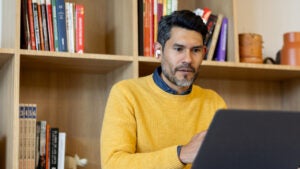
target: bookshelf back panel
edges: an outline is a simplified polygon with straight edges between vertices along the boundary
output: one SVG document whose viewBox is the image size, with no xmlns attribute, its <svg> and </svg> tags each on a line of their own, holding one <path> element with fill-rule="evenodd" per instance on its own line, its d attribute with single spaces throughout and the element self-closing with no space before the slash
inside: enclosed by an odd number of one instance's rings
<svg viewBox="0 0 300 169">
<path fill-rule="evenodd" d="M 75 3 L 84 5 L 84 52 L 87 53 L 96 53 L 105 54 L 106 52 L 106 48 L 107 46 L 105 42 L 106 36 L 107 34 L 105 24 L 106 26 L 106 21 L 105 17 L 106 13 L 106 0 L 87 0 L 89 1 L 83 0 L 64 0 L 67 2 L 73 2 Z"/>
<path fill-rule="evenodd" d="M 81 157 L 89 159 L 89 163 L 86 169 L 92 169 L 97 164 L 96 168 L 100 168 L 99 159 L 100 161 L 100 130 L 102 125 L 102 121 L 107 98 L 108 86 L 106 86 L 107 76 L 99 74 L 69 73 L 25 70 L 21 71 L 20 92 L 20 103 L 37 103 L 37 120 L 46 120 L 52 127 L 59 127 L 60 131 L 63 131 L 67 133 L 67 140 L 66 149 L 67 155 L 73 156 L 77 154 Z"/>
<path fill-rule="evenodd" d="M 137 33 L 137 27 L 133 27 L 134 23 L 133 24 L 134 21 L 133 17 L 135 13 L 137 16 L 137 9 L 133 8 L 137 2 L 130 0 L 125 1 L 115 0 L 108 0 L 106 6 L 107 4 L 106 9 L 107 9 L 106 14 L 106 35 L 107 53 L 110 54 L 129 55 L 133 55 L 134 49 L 133 47 L 134 43 L 133 34 Z"/>
<path fill-rule="evenodd" d="M 104 0 L 91 0 L 87 1 L 81 0 L 70 0 L 70 2 L 74 2 L 79 4 L 83 4 L 85 8 L 85 24 L 84 28 L 85 40 L 84 44 L 85 46 L 85 53 L 115 54 L 120 55 L 133 55 L 133 35 L 135 31 L 133 29 L 133 1 L 126 1 L 112 0 L 108 1 Z"/>
<path fill-rule="evenodd" d="M 300 87 L 299 89 L 300 84 L 300 80 L 296 79 L 292 80 L 291 80 L 283 82 L 283 101 L 282 99 L 283 108 L 287 110 L 298 111 L 300 111 L 300 103 L 299 105 L 300 99 Z"/>
<path fill-rule="evenodd" d="M 196 83 L 205 88 L 209 88 L 214 90 L 222 96 L 227 104 L 228 108 L 243 109 L 265 109 L 280 110 L 284 108 L 282 105 L 282 89 L 281 91 L 282 86 L 280 81 L 258 81 L 236 80 L 224 80 L 218 79 L 220 80 L 213 79 L 201 78 L 196 81 Z"/>
</svg>

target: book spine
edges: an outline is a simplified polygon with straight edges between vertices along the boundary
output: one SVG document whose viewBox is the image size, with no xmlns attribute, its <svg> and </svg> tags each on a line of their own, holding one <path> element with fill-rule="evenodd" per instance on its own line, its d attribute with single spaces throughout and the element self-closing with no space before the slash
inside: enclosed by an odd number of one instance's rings
<svg viewBox="0 0 300 169">
<path fill-rule="evenodd" d="M 24 154 L 25 147 L 25 125 L 24 127 L 25 120 L 25 108 L 23 104 L 20 104 L 19 109 L 19 169 L 25 169 L 25 155 L 24 157 L 25 153 Z"/>
<path fill-rule="evenodd" d="M 51 134 L 50 139 L 51 137 L 50 146 L 50 169 L 57 169 L 58 167 L 58 143 L 59 133 L 59 129 L 57 128 L 51 128 L 50 132 Z"/>
<path fill-rule="evenodd" d="M 41 4 L 40 2 L 41 8 L 42 24 L 43 35 L 44 43 L 44 50 L 49 51 L 49 45 L 48 32 L 47 17 L 47 13 L 45 0 L 40 0 Z"/>
<path fill-rule="evenodd" d="M 153 48 L 154 38 L 153 19 L 153 0 L 145 0 L 144 3 L 144 36 L 144 56 L 148 56 L 153 57 L 153 54 L 154 50 Z"/>
<path fill-rule="evenodd" d="M 30 131 L 31 133 L 30 128 L 31 123 L 30 120 L 30 113 L 29 106 L 28 104 L 24 104 L 25 110 L 25 126 L 24 124 L 25 128 L 25 163 L 24 165 L 25 169 L 30 169 L 30 141 L 31 141 L 30 138 Z"/>
<path fill-rule="evenodd" d="M 144 54 L 144 25 L 143 17 L 144 13 L 144 0 L 138 0 L 138 54 L 141 56 L 145 55 Z"/>
<path fill-rule="evenodd" d="M 40 44 L 41 50 L 45 50 L 44 38 L 43 29 L 42 14 L 41 1 L 39 0 L 37 0 L 37 5 L 38 21 L 39 32 L 40 40 Z"/>
<path fill-rule="evenodd" d="M 31 48 L 32 50 L 36 50 L 36 43 L 34 29 L 34 23 L 33 18 L 34 20 L 32 5 L 32 0 L 29 0 L 27 1 L 28 13 L 29 26 L 30 32 L 30 42 Z"/>
<path fill-rule="evenodd" d="M 208 19 L 207 23 L 206 24 L 208 32 L 206 35 L 204 42 L 204 45 L 208 46 L 209 42 L 211 39 L 214 29 L 215 25 L 217 21 L 217 15 L 211 14 Z"/>
<path fill-rule="evenodd" d="M 29 114 L 28 118 L 29 136 L 28 134 L 29 144 L 29 160 L 28 169 L 34 169 L 35 167 L 35 142 L 36 124 L 36 105 L 34 104 L 29 104 L 28 106 L 28 110 Z"/>
<path fill-rule="evenodd" d="M 178 10 L 178 0 L 172 0 L 172 3 L 171 12 L 173 12 L 177 10 Z"/>
<path fill-rule="evenodd" d="M 213 57 L 215 50 L 216 45 L 219 35 L 222 22 L 223 18 L 223 15 L 222 14 L 218 14 L 217 20 L 213 33 L 209 48 L 208 47 L 207 60 L 212 60 L 213 58 Z"/>
<path fill-rule="evenodd" d="M 64 169 L 65 157 L 66 137 L 66 133 L 64 132 L 59 132 L 59 141 L 58 148 L 59 146 L 58 155 L 58 169 Z"/>
<path fill-rule="evenodd" d="M 41 121 L 37 121 L 36 124 L 36 139 L 35 154 L 35 158 L 36 156 L 35 161 L 35 169 L 39 169 L 39 166 L 40 162 L 39 164 L 40 158 L 40 137 L 41 125 Z"/>
<path fill-rule="evenodd" d="M 76 12 L 76 37 L 75 35 L 76 43 L 75 41 L 76 47 L 76 53 L 83 53 L 84 51 L 84 6 L 79 4 L 74 5 L 76 6 Z"/>
<path fill-rule="evenodd" d="M 29 18 L 27 4 L 27 0 L 22 0 L 21 5 L 21 16 L 22 20 L 21 21 L 22 25 L 21 23 L 21 48 L 26 49 L 31 49 L 30 40 L 30 33 L 29 22 Z"/>
<path fill-rule="evenodd" d="M 74 53 L 75 51 L 74 47 L 75 45 L 74 40 L 75 42 L 74 37 L 74 31 L 73 14 L 73 3 L 67 2 L 65 3 L 66 11 L 66 22 L 67 38 L 68 50 L 70 53 Z"/>
<path fill-rule="evenodd" d="M 52 9 L 51 0 L 46 0 L 46 4 L 47 18 L 47 23 L 48 33 L 49 45 L 49 49 L 50 51 L 54 51 L 55 50 L 54 47 L 54 37 L 53 28 L 53 24 Z"/>
<path fill-rule="evenodd" d="M 174 0 L 167 0 L 166 9 L 167 10 L 166 13 L 168 15 L 172 13 L 172 1 Z"/>
<path fill-rule="evenodd" d="M 163 0 L 158 0 L 157 9 L 157 22 L 159 23 L 161 18 L 163 15 Z"/>
<path fill-rule="evenodd" d="M 41 121 L 40 132 L 40 147 L 39 152 L 40 150 L 39 159 L 39 166 L 38 164 L 39 169 L 46 169 L 46 128 L 47 122 L 45 121 Z"/>
<path fill-rule="evenodd" d="M 57 22 L 56 7 L 56 0 L 51 0 L 52 8 L 52 21 L 53 25 L 54 41 L 54 47 L 55 51 L 59 51 L 58 42 L 58 35 L 57 26 Z"/>
<path fill-rule="evenodd" d="M 49 124 L 47 124 L 46 127 L 46 163 L 45 167 L 46 169 L 50 169 L 50 128 L 51 128 Z"/>
<path fill-rule="evenodd" d="M 226 61 L 227 42 L 228 26 L 228 20 L 225 16 L 223 19 L 221 28 L 219 38 L 216 49 L 215 60 L 220 61 Z"/>
<path fill-rule="evenodd" d="M 68 51 L 67 44 L 66 25 L 66 20 L 65 5 L 65 1 L 63 0 L 56 0 L 56 13 L 57 23 L 58 39 L 58 43 L 59 51 L 63 51 L 66 52 Z"/>
<path fill-rule="evenodd" d="M 75 3 L 70 3 L 70 20 L 71 18 L 70 23 L 70 43 L 72 43 L 68 46 L 70 46 L 69 52 L 74 53 L 75 53 L 75 17 L 74 19 L 75 15 Z"/>
<path fill-rule="evenodd" d="M 153 22 L 154 36 L 154 41 L 157 41 L 157 37 L 158 25 L 158 14 L 157 16 L 158 12 L 158 0 L 152 0 L 154 1 L 153 4 Z"/>
<path fill-rule="evenodd" d="M 163 16 L 167 15 L 167 8 L 168 0 L 163 0 Z"/>
<path fill-rule="evenodd" d="M 38 5 L 37 0 L 32 0 L 32 6 L 33 16 L 34 30 L 36 49 L 37 50 L 41 50 L 40 32 L 39 27 L 38 11 Z"/>
</svg>

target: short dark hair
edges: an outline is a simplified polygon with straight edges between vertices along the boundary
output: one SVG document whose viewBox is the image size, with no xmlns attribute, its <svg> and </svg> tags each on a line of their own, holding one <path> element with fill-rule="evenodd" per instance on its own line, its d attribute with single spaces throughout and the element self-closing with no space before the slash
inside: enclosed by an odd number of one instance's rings
<svg viewBox="0 0 300 169">
<path fill-rule="evenodd" d="M 172 28 L 175 27 L 179 27 L 199 32 L 202 36 L 204 41 L 205 38 L 207 33 L 207 28 L 203 21 L 201 17 L 196 15 L 194 12 L 187 10 L 182 10 L 178 11 L 174 11 L 169 15 L 163 16 L 160 20 L 158 27 L 158 33 L 157 38 L 158 42 L 162 45 L 162 49 L 163 51 L 166 41 L 170 39 L 170 33 Z"/>
</svg>

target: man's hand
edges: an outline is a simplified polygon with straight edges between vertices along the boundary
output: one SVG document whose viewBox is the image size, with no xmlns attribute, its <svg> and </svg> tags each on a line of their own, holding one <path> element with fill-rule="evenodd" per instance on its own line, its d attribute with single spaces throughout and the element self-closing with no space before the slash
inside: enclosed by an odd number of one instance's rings
<svg viewBox="0 0 300 169">
<path fill-rule="evenodd" d="M 186 164 L 188 163 L 192 163 L 194 160 L 197 154 L 197 153 L 201 146 L 206 134 L 206 131 L 198 133 L 194 136 L 193 137 L 188 144 L 185 145 L 181 147 L 180 157 L 179 157 L 181 161 L 182 162 Z"/>
</svg>

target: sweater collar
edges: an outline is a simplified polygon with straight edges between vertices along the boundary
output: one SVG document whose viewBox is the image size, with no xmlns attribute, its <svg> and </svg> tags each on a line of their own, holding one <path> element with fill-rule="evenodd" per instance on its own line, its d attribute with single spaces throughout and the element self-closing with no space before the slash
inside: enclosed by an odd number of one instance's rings
<svg viewBox="0 0 300 169">
<path fill-rule="evenodd" d="M 171 94 L 178 95 L 186 95 L 190 93 L 191 93 L 192 89 L 192 84 L 188 89 L 188 90 L 180 94 L 176 93 L 178 92 L 168 86 L 163 80 L 160 75 L 162 73 L 162 69 L 160 65 L 159 67 L 156 68 L 153 74 L 153 76 L 152 76 L 154 81 L 156 85 L 164 91 Z"/>
</svg>

